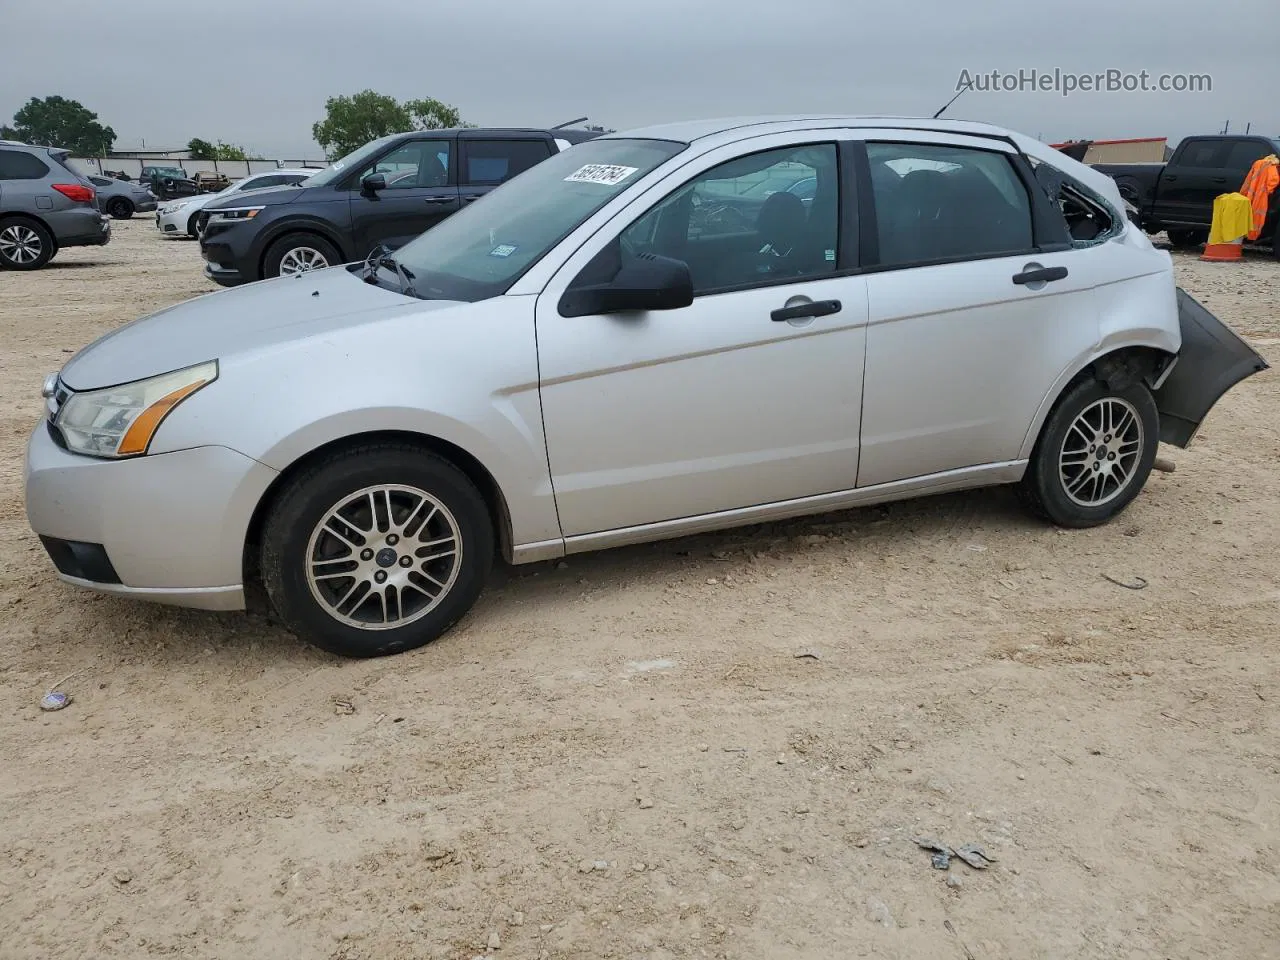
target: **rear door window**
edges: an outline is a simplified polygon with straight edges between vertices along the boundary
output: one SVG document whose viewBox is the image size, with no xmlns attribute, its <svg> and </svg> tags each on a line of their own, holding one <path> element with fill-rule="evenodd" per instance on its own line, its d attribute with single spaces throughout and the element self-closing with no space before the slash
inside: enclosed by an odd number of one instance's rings
<svg viewBox="0 0 1280 960">
<path fill-rule="evenodd" d="M 1226 161 L 1223 165 L 1230 170 L 1247 173 L 1255 162 L 1273 152 L 1265 143 L 1258 141 L 1240 141 L 1233 144 Z"/>
<path fill-rule="evenodd" d="M 549 142 L 541 140 L 471 140 L 463 140 L 463 185 L 494 186 L 504 182 L 545 160 L 552 154 Z"/>
<path fill-rule="evenodd" d="M 41 179 L 49 174 L 50 168 L 36 156 L 23 152 L 8 150 L 0 150 L 0 179 L 17 180 L 30 180 Z"/>
<path fill-rule="evenodd" d="M 880 265 L 892 267 L 953 260 L 976 259 L 1030 252 L 1033 248 L 1031 198 L 1005 153 L 966 147 L 909 143 L 871 143 L 867 144 L 872 192 L 875 203 Z"/>
</svg>

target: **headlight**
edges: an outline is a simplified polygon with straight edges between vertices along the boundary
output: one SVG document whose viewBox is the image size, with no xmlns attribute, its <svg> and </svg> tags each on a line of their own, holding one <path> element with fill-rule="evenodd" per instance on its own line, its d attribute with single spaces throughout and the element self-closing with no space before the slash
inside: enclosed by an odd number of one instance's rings
<svg viewBox="0 0 1280 960">
<path fill-rule="evenodd" d="M 264 207 L 256 207 L 216 210 L 210 212 L 210 221 L 233 221 L 250 220 L 257 216 Z"/>
<path fill-rule="evenodd" d="M 92 391 L 71 394 L 58 412 L 55 422 L 70 450 L 91 456 L 111 458 L 145 454 L 156 431 L 165 417 L 183 400 L 217 378 L 218 366 L 216 360 L 133 383 Z"/>
<path fill-rule="evenodd" d="M 168 204 L 165 207 L 165 211 L 171 213 L 176 212 L 186 206 L 191 202 L 189 199 Z"/>
</svg>

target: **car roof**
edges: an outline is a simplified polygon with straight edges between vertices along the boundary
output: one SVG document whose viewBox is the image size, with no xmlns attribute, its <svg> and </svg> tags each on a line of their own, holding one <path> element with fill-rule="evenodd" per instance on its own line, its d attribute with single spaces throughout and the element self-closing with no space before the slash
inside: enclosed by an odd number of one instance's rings
<svg viewBox="0 0 1280 960">
<path fill-rule="evenodd" d="M 410 139 L 435 136 L 444 137 L 457 137 L 463 139 L 494 138 L 511 138 L 515 139 L 532 136 L 559 138 L 574 143 L 599 137 L 600 132 L 574 128 L 490 127 L 467 127 L 465 128 L 445 128 L 434 130 L 409 131 L 398 135 L 404 139 Z"/>
</svg>

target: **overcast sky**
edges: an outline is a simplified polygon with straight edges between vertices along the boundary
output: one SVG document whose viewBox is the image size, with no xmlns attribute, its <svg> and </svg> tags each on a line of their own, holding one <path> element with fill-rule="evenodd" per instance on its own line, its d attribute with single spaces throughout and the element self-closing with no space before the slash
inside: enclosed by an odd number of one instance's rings
<svg viewBox="0 0 1280 960">
<path fill-rule="evenodd" d="M 618 129 L 669 120 L 717 116 L 824 112 L 929 115 L 951 96 L 961 71 L 1107 71 L 1212 74 L 1212 93 L 966 93 L 947 116 L 996 122 L 1045 139 L 1169 136 L 1220 131 L 1223 122 L 1280 135 L 1275 85 L 1280 6 L 1275 0 L 876 0 L 600 0 L 214 0 L 192 3 L 185 0 L 0 0 L 0 124 L 31 97 L 58 94 L 81 101 L 118 133 L 117 148 L 180 147 L 192 137 L 240 143 L 271 158 L 310 159 L 322 156 L 310 133 L 327 97 L 370 88 L 403 99 L 429 95 L 459 107 L 465 120 L 482 125 L 548 125 L 582 116 Z"/>
</svg>

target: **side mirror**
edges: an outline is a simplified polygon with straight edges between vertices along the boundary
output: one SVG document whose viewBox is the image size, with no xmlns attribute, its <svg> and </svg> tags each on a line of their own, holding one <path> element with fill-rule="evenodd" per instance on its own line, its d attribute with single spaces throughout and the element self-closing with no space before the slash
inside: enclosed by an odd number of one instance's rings
<svg viewBox="0 0 1280 960">
<path fill-rule="evenodd" d="M 693 287 L 688 265 L 683 261 L 651 254 L 640 254 L 621 268 L 612 280 L 605 283 L 568 289 L 560 301 L 559 313 L 565 317 L 659 310 L 677 309 L 688 306 L 693 302 Z"/>
<path fill-rule="evenodd" d="M 385 174 L 379 173 L 373 173 L 364 177 L 361 182 L 362 192 L 368 194 L 373 194 L 387 188 L 387 182 Z"/>
</svg>

